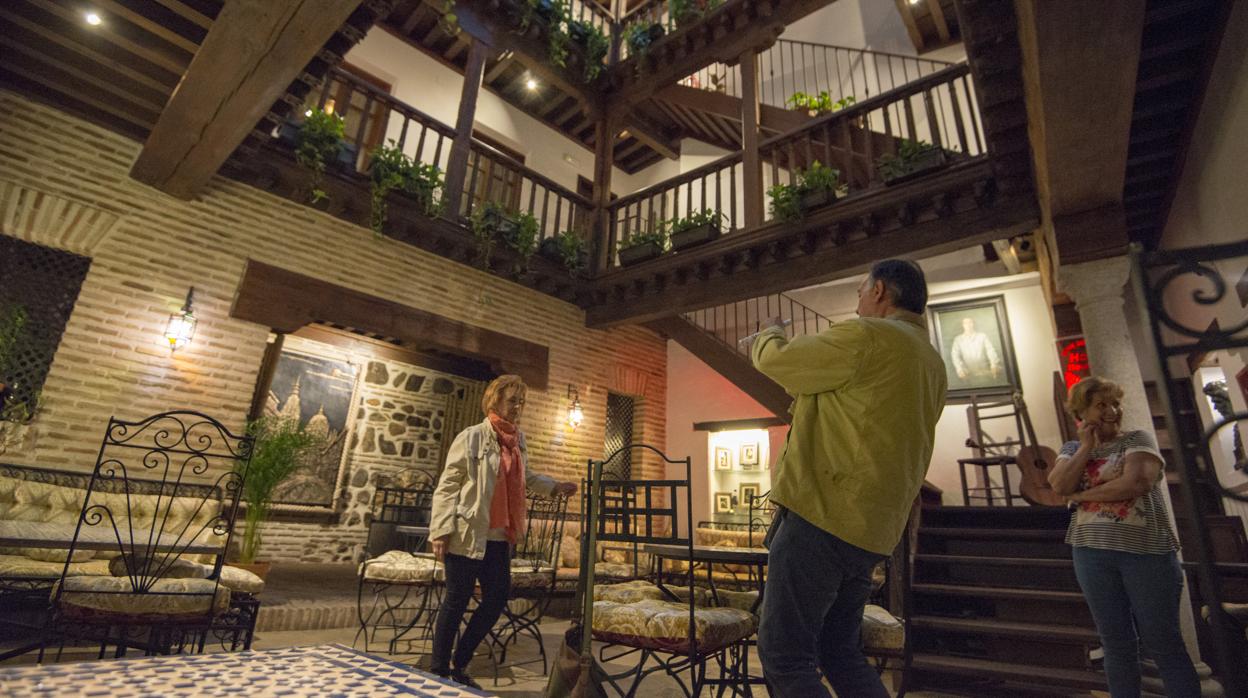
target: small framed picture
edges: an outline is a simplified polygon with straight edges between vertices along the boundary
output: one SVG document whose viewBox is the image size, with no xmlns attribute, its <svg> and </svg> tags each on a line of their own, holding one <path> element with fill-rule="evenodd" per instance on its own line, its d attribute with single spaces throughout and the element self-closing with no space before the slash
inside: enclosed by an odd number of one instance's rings
<svg viewBox="0 0 1248 698">
<path fill-rule="evenodd" d="M 732 465 L 731 460 L 731 450 L 724 447 L 715 447 L 714 452 L 714 461 L 716 470 L 730 470 Z"/>
<path fill-rule="evenodd" d="M 726 492 L 718 492 L 714 494 L 715 513 L 730 513 L 734 510 L 732 501 L 733 497 L 732 493 Z"/>
<path fill-rule="evenodd" d="M 757 467 L 759 463 L 759 443 L 751 443 L 741 445 L 739 459 L 740 463 L 743 468 L 750 468 Z"/>
<path fill-rule="evenodd" d="M 748 506 L 753 499 L 758 496 L 760 489 L 759 483 L 741 483 L 739 486 L 739 500 L 743 505 Z"/>
</svg>

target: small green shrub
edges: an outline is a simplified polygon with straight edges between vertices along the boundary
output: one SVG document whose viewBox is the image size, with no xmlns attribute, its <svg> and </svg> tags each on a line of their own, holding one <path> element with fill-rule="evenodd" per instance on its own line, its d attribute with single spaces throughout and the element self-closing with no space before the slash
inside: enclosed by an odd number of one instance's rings
<svg viewBox="0 0 1248 698">
<path fill-rule="evenodd" d="M 604 62 L 610 48 L 610 39 L 595 26 L 587 24 L 587 37 L 584 76 L 585 83 L 592 83 L 600 76 L 604 68 Z"/>
<path fill-rule="evenodd" d="M 650 231 L 635 233 L 625 240 L 621 241 L 618 246 L 618 250 L 623 250 L 649 243 L 654 243 L 663 251 L 667 251 L 669 242 L 667 232 L 661 227 Z"/>
<path fill-rule="evenodd" d="M 370 217 L 370 226 L 377 235 L 382 235 L 386 221 L 387 207 L 386 198 L 391 191 L 398 190 L 415 198 L 420 204 L 425 215 L 436 215 L 435 191 L 442 186 L 442 171 L 435 165 L 427 165 L 414 160 L 403 153 L 393 140 L 374 148 L 370 153 L 371 206 Z"/>
<path fill-rule="evenodd" d="M 568 230 L 560 233 L 553 238 L 559 257 L 566 269 L 572 272 L 579 270 L 581 266 L 584 247 L 584 240 L 574 231 Z"/>
<path fill-rule="evenodd" d="M 727 216 L 718 211 L 710 209 L 704 209 L 687 217 L 673 219 L 666 224 L 668 236 L 710 224 L 724 224 L 727 220 Z"/>
<path fill-rule="evenodd" d="M 310 169 L 313 173 L 310 196 L 313 204 L 329 197 L 321 187 L 326 166 L 337 157 L 344 131 L 344 120 L 339 116 L 320 109 L 316 109 L 309 112 L 297 135 L 295 154 L 297 162 L 301 165 Z"/>
<path fill-rule="evenodd" d="M 939 150 L 937 146 L 925 141 L 902 140 L 896 155 L 885 154 L 876 160 L 877 169 L 881 177 L 886 180 L 898 178 L 913 171 L 916 162 L 920 157 L 929 152 Z"/>
<path fill-rule="evenodd" d="M 839 180 L 839 171 L 824 165 L 816 160 L 805 170 L 797 173 L 792 184 L 780 184 L 770 187 L 767 193 L 771 200 L 771 212 L 774 219 L 785 221 L 793 220 L 802 217 L 801 200 L 806 194 L 819 191 L 837 191 Z"/>
<path fill-rule="evenodd" d="M 809 94 L 799 91 L 793 94 L 786 102 L 791 108 L 814 112 L 817 116 L 841 110 L 855 103 L 856 98 L 852 95 L 833 101 L 828 91 L 823 91 L 815 95 Z"/>
</svg>

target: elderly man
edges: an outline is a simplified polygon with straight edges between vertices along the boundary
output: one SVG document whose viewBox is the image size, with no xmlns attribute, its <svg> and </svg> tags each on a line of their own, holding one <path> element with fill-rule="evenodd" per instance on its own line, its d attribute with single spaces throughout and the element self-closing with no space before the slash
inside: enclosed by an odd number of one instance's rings
<svg viewBox="0 0 1248 698">
<path fill-rule="evenodd" d="M 774 467 L 771 499 L 781 507 L 768 534 L 769 566 L 759 634 L 759 649 L 766 678 L 775 696 L 805 698 L 830 695 L 820 681 L 820 669 L 839 696 L 869 697 L 890 695 L 859 649 L 861 616 L 871 588 L 871 570 L 896 547 L 926 473 L 933 448 L 934 430 L 945 400 L 946 370 L 938 353 L 930 344 L 922 315 L 927 301 L 926 279 L 917 264 L 899 259 L 877 262 L 858 290 L 858 319 L 836 324 L 820 334 L 787 340 L 779 321 L 760 333 L 752 349 L 754 365 L 794 396 L 792 425 L 785 448 Z"/>
</svg>

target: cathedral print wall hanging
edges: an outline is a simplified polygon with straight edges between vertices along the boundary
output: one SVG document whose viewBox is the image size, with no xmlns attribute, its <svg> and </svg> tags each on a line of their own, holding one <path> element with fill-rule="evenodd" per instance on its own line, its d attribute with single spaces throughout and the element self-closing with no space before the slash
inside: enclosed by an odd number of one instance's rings
<svg viewBox="0 0 1248 698">
<path fill-rule="evenodd" d="M 284 349 L 279 356 L 264 410 L 264 415 L 296 419 L 309 431 L 321 437 L 321 445 L 302 463 L 293 475 L 276 489 L 273 503 L 287 509 L 337 509 L 352 415 L 352 408 L 359 373 L 357 365 L 345 361 L 314 356 Z"/>
</svg>

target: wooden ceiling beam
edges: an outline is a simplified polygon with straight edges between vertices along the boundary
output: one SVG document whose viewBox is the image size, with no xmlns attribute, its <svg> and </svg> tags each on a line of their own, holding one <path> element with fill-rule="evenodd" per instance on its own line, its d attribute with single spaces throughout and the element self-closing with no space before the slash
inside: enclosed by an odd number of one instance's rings
<svg viewBox="0 0 1248 698">
<path fill-rule="evenodd" d="M 637 140 L 656 152 L 663 158 L 672 159 L 679 159 L 681 146 L 680 134 L 674 133 L 635 108 L 625 120 L 625 125 Z"/>
<path fill-rule="evenodd" d="M 106 21 L 97 27 L 89 29 L 106 41 L 146 61 L 175 75 L 182 75 L 190 56 L 175 55 L 169 51 L 160 49 L 151 45 L 137 42 L 117 31 L 111 22 Z M 76 11 L 47 0 L 22 0 L 26 3 L 75 25 L 81 24 L 81 18 Z"/>
<path fill-rule="evenodd" d="M 929 0 L 928 6 L 934 21 L 935 27 L 942 45 L 946 44 L 951 41 L 951 32 L 942 6 L 940 0 Z"/>
<path fill-rule="evenodd" d="M 925 49 L 925 43 L 922 34 L 917 25 L 916 19 L 908 1 L 906 0 L 895 0 L 895 4 L 917 53 L 923 53 Z M 933 0 L 933 2 L 938 2 L 938 0 Z"/>
<path fill-rule="evenodd" d="M 198 50 L 198 44 L 175 32 L 169 28 L 113 0 L 92 0 L 93 4 L 111 14 L 121 18 L 168 43 L 181 49 L 192 55 Z"/>
<path fill-rule="evenodd" d="M 126 109 L 121 108 L 116 101 L 92 96 L 79 80 L 76 85 L 59 78 L 43 67 L 23 64 L 21 60 L 9 54 L 3 64 L 3 69 L 34 83 L 41 85 L 52 92 L 61 94 L 147 131 L 153 128 L 154 122 L 152 118 L 144 118 Z"/>
<path fill-rule="evenodd" d="M 79 79 L 97 89 L 111 94 L 125 101 L 147 110 L 153 115 L 159 114 L 163 108 L 163 102 L 158 103 L 125 87 L 119 80 L 100 79 L 83 74 L 82 70 L 59 59 L 13 39 L 11 34 L 0 33 L 0 45 L 29 57 L 39 62 L 50 66 Z M 155 115 L 152 120 L 146 125 L 150 127 L 155 122 Z"/>
<path fill-rule="evenodd" d="M 487 71 L 483 80 L 484 84 L 491 84 L 507 71 L 511 67 L 514 62 L 513 56 L 508 52 L 504 52 L 497 59 L 492 67 Z"/>
<path fill-rule="evenodd" d="M 262 2 L 227 2 L 159 119 L 130 173 L 133 178 L 181 198 L 190 198 L 218 169 L 278 100 L 292 82 L 359 5 L 359 0 L 266 0 Z"/>
<path fill-rule="evenodd" d="M 199 26 L 204 29 L 210 29 L 212 25 L 212 18 L 208 17 L 197 10 L 178 0 L 154 0 L 160 5 L 189 21 Z"/>
</svg>

